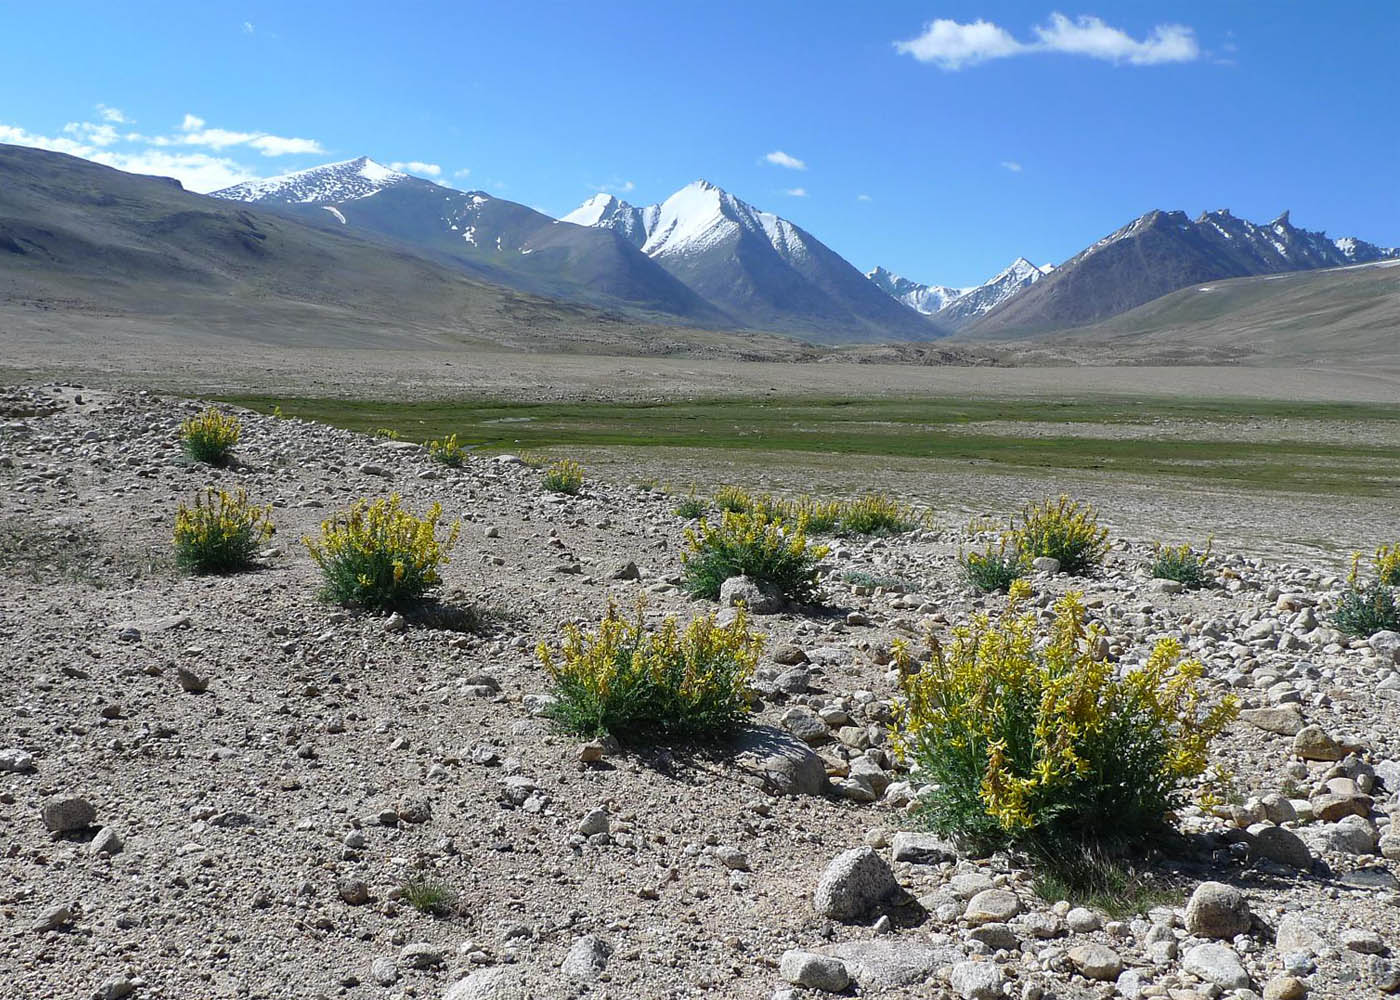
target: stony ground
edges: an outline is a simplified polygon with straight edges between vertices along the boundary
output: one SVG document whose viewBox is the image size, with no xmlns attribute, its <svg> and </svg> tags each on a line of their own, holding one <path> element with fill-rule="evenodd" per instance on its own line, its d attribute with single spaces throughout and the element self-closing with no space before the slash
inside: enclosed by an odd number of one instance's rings
<svg viewBox="0 0 1400 1000">
<path fill-rule="evenodd" d="M 955 572 L 961 520 L 933 513 L 933 527 L 888 541 L 839 540 L 828 562 L 828 609 L 760 617 L 768 638 L 755 723 L 727 745 L 623 751 L 563 736 L 537 715 L 550 687 L 530 651 L 567 620 L 595 621 L 610 595 L 627 605 L 646 592 L 649 616 L 705 610 L 678 591 L 680 523 L 664 494 L 592 482 L 577 499 L 543 493 L 540 472 L 507 461 L 473 460 L 458 471 L 433 465 L 421 448 L 246 414 L 236 468 L 220 473 L 183 460 L 175 435 L 192 402 L 65 387 L 27 386 L 0 391 L 0 695 L 0 969 L 13 996 L 484 998 L 819 997 L 827 987 L 867 997 L 1357 997 L 1400 989 L 1400 707 L 1399 640 L 1347 641 L 1326 624 L 1341 582 L 1328 571 L 1223 553 L 1217 587 L 1172 594 L 1148 578 L 1141 541 L 1118 541 L 1102 574 L 1087 582 L 1038 573 L 1039 600 L 1079 587 L 1113 637 L 1110 655 L 1131 664 L 1161 635 L 1179 635 L 1204 662 L 1216 693 L 1233 687 L 1248 708 L 1214 750 L 1234 775 L 1234 795 L 1216 815 L 1191 806 L 1179 817 L 1183 838 L 1152 859 L 1150 873 L 1163 894 L 1120 918 L 1040 895 L 1012 858 L 960 858 L 917 830 L 908 808 L 917 786 L 889 755 L 884 725 L 895 690 L 886 655 L 892 638 L 956 622 L 980 605 Z M 347 613 L 318 601 L 316 570 L 297 540 L 350 500 L 396 490 L 416 509 L 438 499 L 464 529 L 446 576 L 445 603 L 484 612 L 476 632 Z M 211 482 L 274 504 L 278 533 L 258 572 L 219 578 L 184 577 L 170 563 L 169 532 L 176 504 Z M 403 896 L 413 880 L 449 887 L 456 902 L 439 917 L 417 911 Z M 904 591 L 848 584 L 852 571 L 901 580 Z"/>
</svg>

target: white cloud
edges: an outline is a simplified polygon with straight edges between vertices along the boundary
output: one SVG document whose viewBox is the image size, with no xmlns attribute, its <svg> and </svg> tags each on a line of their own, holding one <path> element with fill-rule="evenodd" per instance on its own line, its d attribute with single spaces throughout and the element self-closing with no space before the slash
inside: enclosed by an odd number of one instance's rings
<svg viewBox="0 0 1400 1000">
<path fill-rule="evenodd" d="M 862 202 L 869 202 L 873 200 L 869 194 L 861 193 L 856 196 L 856 200 Z"/>
<path fill-rule="evenodd" d="M 949 19 L 937 19 L 926 24 L 923 33 L 912 39 L 894 42 L 896 51 L 952 71 L 996 59 L 1042 52 L 1054 52 L 1088 57 L 1117 64 L 1146 65 L 1192 61 L 1199 57 L 1200 51 L 1192 28 L 1176 24 L 1164 24 L 1154 27 L 1149 35 L 1139 40 L 1093 16 L 1081 16 L 1072 20 L 1061 13 L 1052 13 L 1047 24 L 1034 27 L 1035 41 L 1020 41 L 1001 26 L 981 19 L 965 24 Z"/>
<path fill-rule="evenodd" d="M 242 24 L 242 31 L 246 34 L 254 34 L 256 29 L 253 23 L 249 21 L 244 21 Z"/>
<path fill-rule="evenodd" d="M 1015 173 L 1021 173 L 1024 167 L 1019 162 L 1006 160 L 1008 161 L 1001 161 L 1000 166 L 1008 171 Z"/>
<path fill-rule="evenodd" d="M 179 126 L 182 131 L 188 132 L 202 129 L 206 123 L 204 119 L 190 113 L 186 113 L 180 126 Z"/>
<path fill-rule="evenodd" d="M 282 137 L 263 134 L 251 139 L 248 144 L 265 156 L 275 156 L 305 154 L 320 154 L 326 152 L 317 140 L 302 138 Z"/>
<path fill-rule="evenodd" d="M 394 162 L 390 164 L 391 169 L 408 173 L 425 175 L 436 178 L 442 174 L 442 168 L 437 164 L 418 161 L 408 161 L 406 162 Z"/>
<path fill-rule="evenodd" d="M 64 125 L 63 131 L 67 134 L 80 137 L 84 141 L 97 146 L 109 146 L 118 141 L 119 137 L 114 125 L 108 123 L 70 122 Z"/>
<path fill-rule="evenodd" d="M 0 143 L 12 144 L 48 150 L 78 156 L 86 156 L 94 152 L 93 147 L 79 140 L 60 137 L 49 137 L 29 132 L 16 126 L 0 124 Z"/>
<path fill-rule="evenodd" d="M 470 168 L 462 168 L 453 172 L 453 178 L 462 179 L 470 176 L 471 172 Z"/>
<path fill-rule="evenodd" d="M 96 109 L 104 121 L 114 123 L 126 123 L 129 121 L 120 109 L 119 109 L 100 103 L 96 105 Z"/>
<path fill-rule="evenodd" d="M 609 183 L 590 185 L 595 191 L 602 193 L 611 193 L 624 194 L 632 192 L 635 188 L 635 183 L 630 180 L 615 179 Z"/>
<path fill-rule="evenodd" d="M 797 188 L 786 189 L 784 193 L 789 196 L 794 197 L 807 197 L 807 191 L 801 187 L 795 187 Z"/>
<path fill-rule="evenodd" d="M 806 170 L 806 165 L 804 161 L 780 150 L 776 150 L 765 155 L 763 159 L 770 164 L 796 170 Z"/>
<path fill-rule="evenodd" d="M 257 172 L 228 158 L 197 152 L 169 152 L 151 149 L 128 152 L 100 151 L 89 157 L 93 161 L 125 171 L 134 173 L 176 177 L 188 190 L 205 193 L 257 178 Z"/>
</svg>

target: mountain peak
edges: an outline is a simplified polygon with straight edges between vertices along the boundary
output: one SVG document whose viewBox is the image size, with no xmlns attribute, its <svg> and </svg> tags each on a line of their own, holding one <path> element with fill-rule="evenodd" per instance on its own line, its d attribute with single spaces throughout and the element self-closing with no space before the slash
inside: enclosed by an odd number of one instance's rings
<svg viewBox="0 0 1400 1000">
<path fill-rule="evenodd" d="M 1272 226 L 1281 226 L 1285 228 L 1291 228 L 1290 215 L 1290 210 L 1285 209 L 1269 224 Z"/>
<path fill-rule="evenodd" d="M 353 159 L 327 164 L 274 177 L 247 182 L 213 192 L 213 196 L 233 200 L 256 203 L 301 204 L 337 204 L 371 196 L 386 188 L 412 179 L 410 175 L 391 169 L 364 155 Z"/>
</svg>

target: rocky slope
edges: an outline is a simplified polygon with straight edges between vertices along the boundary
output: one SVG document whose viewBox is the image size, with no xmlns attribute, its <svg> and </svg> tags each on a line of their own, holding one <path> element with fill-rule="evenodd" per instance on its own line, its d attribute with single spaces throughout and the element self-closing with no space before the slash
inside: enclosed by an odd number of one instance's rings
<svg viewBox="0 0 1400 1000">
<path fill-rule="evenodd" d="M 237 466 L 221 473 L 185 463 L 174 441 L 193 401 L 33 385 L 0 392 L 0 638 L 12 661 L 0 680 L 0 822 L 6 857 L 0 869 L 0 963 L 16 996 L 182 997 L 815 997 L 834 987 L 866 997 L 1355 997 L 1400 988 L 1400 829 L 1400 678 L 1396 637 L 1347 642 L 1325 624 L 1342 581 L 1310 568 L 1224 556 L 1216 588 L 1187 594 L 1147 579 L 1145 545 L 1118 541 L 1101 576 L 1084 582 L 1040 572 L 1032 582 L 1044 600 L 1077 586 L 1111 634 L 1110 657 L 1131 665 L 1158 635 L 1177 635 L 1204 662 L 1213 693 L 1234 689 L 1248 709 L 1212 753 L 1234 772 L 1235 797 L 1215 815 L 1190 806 L 1178 818 L 1184 837 L 1150 863 L 1167 894 L 1159 905 L 1119 919 L 1036 895 L 1028 872 L 1007 857 L 969 858 L 923 835 L 909 809 L 918 784 L 890 755 L 885 727 L 896 684 L 888 669 L 889 642 L 998 603 L 968 594 L 953 562 L 966 533 L 947 522 L 891 540 L 838 541 L 828 564 L 828 609 L 792 609 L 758 619 L 767 637 L 754 724 L 726 745 L 622 750 L 563 736 L 537 716 L 549 689 L 529 650 L 568 620 L 596 620 L 610 595 L 627 606 L 644 593 L 652 616 L 708 610 L 676 590 L 680 531 L 670 496 L 627 486 L 591 482 L 578 499 L 542 493 L 539 473 L 502 457 L 442 470 L 416 446 L 245 413 Z M 444 585 L 446 602 L 487 612 L 479 629 L 349 614 L 316 600 L 316 573 L 297 540 L 353 498 L 395 490 L 415 509 L 437 500 L 465 525 Z M 210 481 L 274 504 L 278 533 L 257 572 L 224 578 L 182 577 L 168 563 L 173 507 Z M 411 908 L 400 890 L 413 875 L 439 880 L 458 894 L 452 914 L 434 918 Z M 851 571 L 904 581 L 888 590 L 843 581 Z"/>
</svg>

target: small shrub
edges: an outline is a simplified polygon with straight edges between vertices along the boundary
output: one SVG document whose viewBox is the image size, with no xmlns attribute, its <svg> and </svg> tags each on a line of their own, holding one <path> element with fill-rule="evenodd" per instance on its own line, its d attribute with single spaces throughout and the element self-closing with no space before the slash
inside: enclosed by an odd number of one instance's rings
<svg viewBox="0 0 1400 1000">
<path fill-rule="evenodd" d="M 1027 559 L 1048 556 L 1059 560 L 1061 571 L 1073 575 L 1084 574 L 1100 564 L 1107 551 L 1107 530 L 1098 527 L 1095 509 L 1090 505 L 1080 503 L 1062 495 L 1057 501 L 1046 500 L 1038 504 L 1028 504 L 1020 514 L 1019 524 L 1014 522 L 1011 530 L 1016 548 Z"/>
<path fill-rule="evenodd" d="M 1175 547 L 1165 546 L 1159 542 L 1154 547 L 1154 556 L 1150 568 L 1153 578 L 1177 581 L 1192 589 L 1206 586 L 1210 581 L 1208 563 L 1212 543 L 1208 541 L 1206 548 L 1199 553 L 1186 544 Z"/>
<path fill-rule="evenodd" d="M 1148 912 L 1154 906 L 1180 904 L 1181 893 L 1159 882 L 1148 872 L 1140 871 L 1126 861 L 1094 845 L 1061 845 L 1052 850 L 1032 850 L 1031 860 L 1035 870 L 1031 888 L 1047 904 L 1065 900 L 1076 906 L 1085 906 L 1119 920 Z"/>
<path fill-rule="evenodd" d="M 373 436 L 377 438 L 389 440 L 400 440 L 401 436 L 400 432 L 395 429 L 384 427 L 378 427 L 373 432 Z"/>
<path fill-rule="evenodd" d="M 718 599 L 724 580 L 741 575 L 774 585 L 787 599 L 805 602 L 815 599 L 817 592 L 817 565 L 829 550 L 826 546 L 809 546 L 803 522 L 788 528 L 769 520 L 763 513 L 743 514 L 723 512 L 719 524 L 702 519 L 696 529 L 687 528 L 685 532 L 686 551 L 682 558 L 686 586 L 691 593 L 702 598 Z"/>
<path fill-rule="evenodd" d="M 543 486 L 547 491 L 576 496 L 581 490 L 584 476 L 582 467 L 575 461 L 568 459 L 561 459 L 551 464 L 544 474 Z"/>
<path fill-rule="evenodd" d="M 764 638 L 751 632 L 742 608 L 728 626 L 719 626 L 712 615 L 696 619 L 682 632 L 672 616 L 655 632 L 646 630 L 641 603 L 633 620 L 624 620 L 611 603 L 596 631 L 583 632 L 575 626 L 566 626 L 563 646 L 557 652 L 544 642 L 537 647 L 537 656 L 554 681 L 557 700 L 551 715 L 565 730 L 584 735 L 611 734 L 622 740 L 664 736 L 705 736 L 729 729 L 748 712 L 748 687 Z"/>
<path fill-rule="evenodd" d="M 706 515 L 709 510 L 709 505 L 698 497 L 691 495 L 680 500 L 672 512 L 678 517 L 687 520 L 697 519 Z"/>
<path fill-rule="evenodd" d="M 466 451 L 459 443 L 457 435 L 454 433 L 443 439 L 435 439 L 428 442 L 427 447 L 432 458 L 444 465 L 455 468 L 461 466 L 464 462 Z"/>
<path fill-rule="evenodd" d="M 1400 545 L 1384 545 L 1377 550 L 1373 559 L 1374 565 L 1379 581 L 1386 586 L 1395 587 L 1400 587 Z"/>
<path fill-rule="evenodd" d="M 274 533 L 270 506 L 259 507 L 249 503 L 245 490 L 234 493 L 208 488 L 202 496 L 197 495 L 192 506 L 181 503 L 177 509 L 173 537 L 177 565 L 188 571 L 198 573 L 229 573 L 252 567 L 258 547 Z"/>
<path fill-rule="evenodd" d="M 1087 650 L 1102 631 L 1087 624 L 1077 593 L 1056 603 L 1048 634 L 1040 634 L 1036 613 L 1022 609 L 1031 588 L 1023 581 L 1013 585 L 1007 611 L 994 622 L 985 614 L 954 630 L 952 646 L 945 651 L 930 634 L 928 663 L 918 665 L 903 642 L 894 649 L 904 697 L 897 710 L 894 734 L 896 749 L 934 789 L 926 801 L 927 819 L 935 829 L 978 845 L 1054 851 L 1069 845 L 1133 842 L 1160 825 L 1167 811 L 1183 803 L 1186 788 L 1205 771 L 1208 745 L 1238 713 L 1238 703 L 1231 695 L 1207 708 L 1198 685 L 1203 670 L 1199 661 L 1183 660 L 1177 640 L 1161 639 L 1142 666 L 1119 677 L 1108 662 L 1095 661 Z"/>
<path fill-rule="evenodd" d="M 1339 632 L 1356 637 L 1368 637 L 1379 631 L 1400 631 L 1400 608 L 1397 603 L 1394 590 L 1378 580 L 1363 584 L 1353 580 L 1341 596 L 1333 616 L 1333 623 Z"/>
<path fill-rule="evenodd" d="M 548 456 L 532 451 L 524 451 L 518 456 L 522 464 L 529 468 L 538 470 L 545 467 L 550 464 L 552 460 Z"/>
<path fill-rule="evenodd" d="M 386 499 L 356 501 L 347 512 L 324 521 L 320 539 L 306 538 L 302 540 L 323 574 L 325 598 L 338 603 L 373 608 L 385 608 L 418 599 L 441 582 L 439 569 L 449 561 L 448 552 L 456 540 L 461 525 L 454 522 L 443 539 L 437 536 L 442 507 L 435 502 L 424 517 L 418 517 L 403 509 L 397 493 Z"/>
<path fill-rule="evenodd" d="M 1004 535 L 995 543 L 989 542 L 982 551 L 959 552 L 958 560 L 966 579 L 980 593 L 1009 592 L 1012 583 L 1024 576 L 1028 569 L 1027 562 Z"/>
<path fill-rule="evenodd" d="M 840 527 L 843 534 L 887 536 L 901 534 L 912 529 L 916 523 L 913 510 L 884 495 L 871 494 L 845 505 L 840 516 Z"/>
<path fill-rule="evenodd" d="M 777 498 L 766 494 L 754 499 L 750 512 L 762 512 L 770 521 L 786 525 L 805 523 L 805 530 L 809 533 L 833 533 L 839 527 L 844 507 L 837 501 L 823 501 L 810 497 L 802 497 L 796 500 Z"/>
<path fill-rule="evenodd" d="M 419 912 L 433 916 L 441 917 L 450 915 L 457 904 L 457 894 L 444 882 L 427 876 L 415 875 L 404 882 L 401 887 L 402 899 Z"/>
<path fill-rule="evenodd" d="M 742 513 L 748 513 L 752 511 L 754 504 L 753 498 L 744 490 L 735 486 L 722 486 L 714 495 L 714 504 L 721 512 Z"/>
<path fill-rule="evenodd" d="M 183 451 L 193 460 L 216 466 L 226 465 L 232 456 L 232 449 L 241 436 L 241 425 L 236 418 L 224 415 L 214 407 L 209 407 L 199 415 L 185 420 L 180 426 L 180 438 Z"/>
</svg>

